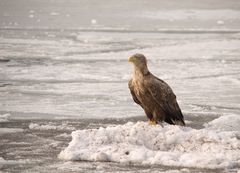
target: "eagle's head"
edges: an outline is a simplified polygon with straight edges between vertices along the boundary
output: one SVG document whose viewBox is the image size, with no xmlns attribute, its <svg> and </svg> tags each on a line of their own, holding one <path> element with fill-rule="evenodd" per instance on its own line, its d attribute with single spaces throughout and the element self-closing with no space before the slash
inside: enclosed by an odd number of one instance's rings
<svg viewBox="0 0 240 173">
<path fill-rule="evenodd" d="M 146 57 L 142 54 L 136 53 L 138 54 L 135 54 L 129 57 L 128 60 L 129 62 L 133 63 L 135 67 L 143 68 L 147 66 L 147 61 Z"/>
</svg>

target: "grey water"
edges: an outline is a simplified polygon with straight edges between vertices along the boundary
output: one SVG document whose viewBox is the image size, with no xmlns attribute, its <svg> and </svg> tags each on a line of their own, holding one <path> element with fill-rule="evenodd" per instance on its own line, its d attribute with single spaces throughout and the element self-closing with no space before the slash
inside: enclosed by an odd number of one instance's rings
<svg viewBox="0 0 240 173">
<path fill-rule="evenodd" d="M 137 52 L 145 54 L 149 60 L 149 69 L 157 76 L 169 83 L 176 95 L 180 106 L 183 112 L 188 126 L 198 129 L 208 122 L 223 115 L 240 114 L 240 2 L 236 0 L 204 0 L 200 2 L 195 0 L 185 0 L 180 3 L 176 0 L 166 1 L 122 1 L 106 0 L 102 1 L 50 0 L 27 0 L 23 1 L 13 0 L 0 0 L 0 142 L 0 171 L 6 172 L 140 172 L 177 170 L 185 168 L 156 166 L 124 165 L 116 163 L 70 162 L 65 162 L 56 158 L 60 152 L 71 140 L 71 132 L 76 129 L 95 128 L 112 124 L 122 124 L 128 121 L 146 121 L 143 111 L 133 103 L 127 84 L 131 76 L 132 67 L 127 61 L 128 56 Z M 208 170 L 191 168 L 192 172 L 217 172 L 220 170 Z"/>
</svg>

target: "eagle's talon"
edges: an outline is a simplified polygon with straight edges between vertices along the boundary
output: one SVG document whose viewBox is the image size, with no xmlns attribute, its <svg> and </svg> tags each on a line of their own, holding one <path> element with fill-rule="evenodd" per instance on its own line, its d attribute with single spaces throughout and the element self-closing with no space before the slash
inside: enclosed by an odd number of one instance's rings
<svg viewBox="0 0 240 173">
<path fill-rule="evenodd" d="M 149 124 L 152 125 L 156 125 L 158 123 L 154 120 L 149 120 Z"/>
</svg>

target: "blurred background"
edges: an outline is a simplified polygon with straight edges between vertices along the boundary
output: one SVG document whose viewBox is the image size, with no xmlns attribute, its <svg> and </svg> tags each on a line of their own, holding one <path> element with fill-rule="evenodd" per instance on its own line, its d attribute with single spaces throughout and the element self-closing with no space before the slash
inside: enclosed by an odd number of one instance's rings
<svg viewBox="0 0 240 173">
<path fill-rule="evenodd" d="M 0 0 L 0 7 L 0 99 L 0 112 L 11 112 L 13 118 L 52 118 L 56 117 L 93 118 L 112 117 L 116 118 L 143 115 L 142 110 L 133 103 L 127 87 L 127 82 L 131 75 L 131 65 L 127 63 L 127 57 L 134 53 L 144 53 L 149 60 L 149 67 L 152 72 L 170 84 L 177 95 L 184 112 L 200 111 L 215 112 L 228 110 L 239 111 L 239 71 L 239 56 L 240 2 L 236 0 L 205 0 L 199 1 L 193 0 L 179 1 L 175 0 L 165 1 L 119 1 L 108 0 L 104 1 L 50 0 Z"/>
</svg>

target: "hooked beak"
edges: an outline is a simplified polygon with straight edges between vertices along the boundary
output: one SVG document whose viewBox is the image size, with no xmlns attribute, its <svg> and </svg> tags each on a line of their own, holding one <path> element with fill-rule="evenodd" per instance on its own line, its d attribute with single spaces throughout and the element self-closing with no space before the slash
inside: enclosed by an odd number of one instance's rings
<svg viewBox="0 0 240 173">
<path fill-rule="evenodd" d="M 128 59 L 128 62 L 132 62 L 136 59 L 135 58 L 134 56 L 130 56 Z"/>
</svg>

